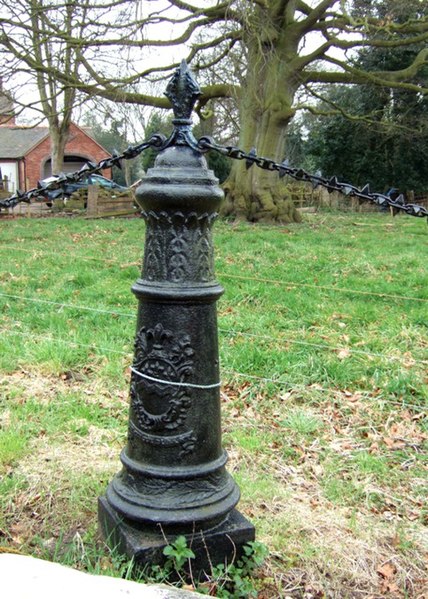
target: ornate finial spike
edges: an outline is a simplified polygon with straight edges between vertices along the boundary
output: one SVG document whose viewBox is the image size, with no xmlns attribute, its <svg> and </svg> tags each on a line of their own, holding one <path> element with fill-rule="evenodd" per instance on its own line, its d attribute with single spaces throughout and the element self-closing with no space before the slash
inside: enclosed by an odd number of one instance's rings
<svg viewBox="0 0 428 599">
<path fill-rule="evenodd" d="M 185 60 L 182 61 L 179 68 L 177 68 L 167 86 L 165 94 L 171 102 L 173 108 L 175 119 L 190 119 L 194 106 L 201 93 L 198 83 L 196 81 Z"/>
</svg>

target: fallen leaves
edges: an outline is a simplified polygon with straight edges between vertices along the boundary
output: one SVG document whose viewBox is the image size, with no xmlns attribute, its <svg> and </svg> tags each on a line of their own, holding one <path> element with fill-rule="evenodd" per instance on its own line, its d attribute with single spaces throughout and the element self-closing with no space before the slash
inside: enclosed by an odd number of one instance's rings
<svg viewBox="0 0 428 599">
<path fill-rule="evenodd" d="M 378 567 L 376 571 L 380 578 L 380 592 L 384 594 L 387 593 L 391 593 L 395 594 L 400 593 L 400 587 L 395 583 L 395 578 L 397 571 L 395 565 L 390 562 L 387 562 Z"/>
<path fill-rule="evenodd" d="M 412 418 L 407 411 L 401 414 L 402 421 L 394 423 L 386 429 L 386 434 L 383 438 L 383 442 L 390 450 L 399 450 L 408 447 L 412 448 L 415 450 L 421 449 L 424 442 L 428 440 L 428 434 L 422 431 L 422 429 L 416 424 L 420 417 L 418 414 L 416 418 Z"/>
<path fill-rule="evenodd" d="M 349 391 L 345 390 L 343 393 L 347 401 L 354 403 L 359 401 L 361 400 L 363 396 L 361 392 L 355 392 L 353 393 Z"/>
<path fill-rule="evenodd" d="M 337 350 L 337 355 L 340 360 L 342 360 L 346 359 L 350 357 L 352 352 L 351 351 L 349 348 L 342 348 Z"/>
<path fill-rule="evenodd" d="M 406 443 L 404 440 L 400 439 L 396 439 L 389 437 L 384 437 L 383 440 L 384 444 L 390 449 L 393 450 L 397 450 L 402 449 L 406 447 Z"/>
</svg>

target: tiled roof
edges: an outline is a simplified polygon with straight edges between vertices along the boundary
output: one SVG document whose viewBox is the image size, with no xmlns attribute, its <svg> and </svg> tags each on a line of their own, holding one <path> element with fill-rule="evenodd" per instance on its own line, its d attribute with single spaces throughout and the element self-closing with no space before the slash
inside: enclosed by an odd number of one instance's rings
<svg viewBox="0 0 428 599">
<path fill-rule="evenodd" d="M 48 128 L 44 127 L 36 127 L 32 128 L 24 127 L 18 127 L 0 126 L 0 158 L 20 158 L 26 155 L 29 151 L 32 148 L 41 141 L 48 135 Z"/>
</svg>

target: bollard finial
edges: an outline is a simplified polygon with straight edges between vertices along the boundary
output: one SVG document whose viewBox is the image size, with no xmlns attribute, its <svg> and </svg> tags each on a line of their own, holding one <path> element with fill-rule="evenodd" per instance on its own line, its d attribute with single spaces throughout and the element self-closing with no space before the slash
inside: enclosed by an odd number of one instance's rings
<svg viewBox="0 0 428 599">
<path fill-rule="evenodd" d="M 202 93 L 197 82 L 184 59 L 183 59 L 179 68 L 177 68 L 167 86 L 165 94 L 172 104 L 174 114 L 176 119 L 190 119 L 195 103 Z"/>
</svg>

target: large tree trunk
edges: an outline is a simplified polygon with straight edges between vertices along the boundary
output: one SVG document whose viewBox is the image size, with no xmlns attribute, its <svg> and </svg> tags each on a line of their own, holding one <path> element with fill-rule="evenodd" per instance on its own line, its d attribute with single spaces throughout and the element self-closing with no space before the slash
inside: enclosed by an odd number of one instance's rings
<svg viewBox="0 0 428 599">
<path fill-rule="evenodd" d="M 298 85 L 297 44 L 296 37 L 290 34 L 282 19 L 280 24 L 274 13 L 274 8 L 265 7 L 256 11 L 254 23 L 255 27 L 250 24 L 245 42 L 248 53 L 248 70 L 239 101 L 240 121 L 240 132 L 239 147 L 247 152 L 252 148 L 256 148 L 258 155 L 280 162 L 284 159 L 285 147 L 285 129 L 294 115 L 293 102 Z M 226 195 L 223 211 L 224 215 L 232 215 L 254 221 L 276 221 L 285 222 L 300 221 L 300 215 L 293 203 L 284 180 L 279 178 L 278 173 L 260 169 L 255 164 L 247 171 L 244 161 L 234 161 L 230 175 L 224 186 Z"/>
<path fill-rule="evenodd" d="M 232 215 L 254 221 L 300 222 L 300 214 L 296 209 L 287 188 L 286 181 L 279 178 L 278 173 L 264 170 L 254 165 L 248 170 L 243 160 L 235 160 L 231 172 L 224 186 L 226 197 L 223 208 L 223 215 Z M 275 105 L 270 91 L 271 85 L 267 78 L 269 74 L 265 74 L 264 80 L 258 82 L 248 81 L 240 105 L 240 132 L 239 147 L 247 152 L 252 148 L 256 148 L 258 155 L 281 162 L 284 158 L 285 147 L 284 136 L 286 125 L 291 117 L 291 102 L 286 106 Z M 262 90 L 263 95 L 257 96 L 256 90 Z M 261 71 L 258 78 L 263 78 Z"/>
<path fill-rule="evenodd" d="M 246 219 L 255 222 L 261 221 L 294 222 L 300 222 L 301 218 L 299 213 L 295 206 L 285 179 L 280 179 L 278 173 L 261 169 L 254 164 L 249 170 L 243 160 L 235 160 L 230 174 L 224 185 L 225 199 L 222 210 L 223 215 Z M 240 140 L 240 148 L 249 151 L 252 147 L 256 147 L 258 155 L 281 162 L 284 158 L 277 146 L 284 148 L 283 129 L 275 127 L 264 129 L 257 123 L 243 123 L 241 127 L 248 128 L 248 135 L 252 138 L 250 143 L 243 144 Z"/>
</svg>

